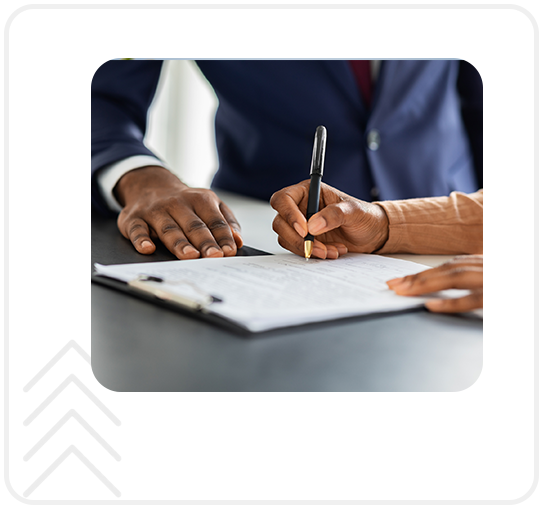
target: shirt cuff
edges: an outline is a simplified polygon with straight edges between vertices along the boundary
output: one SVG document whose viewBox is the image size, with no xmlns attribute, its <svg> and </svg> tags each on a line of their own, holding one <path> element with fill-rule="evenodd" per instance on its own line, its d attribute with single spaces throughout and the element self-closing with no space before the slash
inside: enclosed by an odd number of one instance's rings
<svg viewBox="0 0 543 509">
<path fill-rule="evenodd" d="M 113 194 L 113 190 L 120 178 L 125 174 L 132 170 L 146 166 L 160 166 L 168 169 L 164 163 L 157 158 L 145 155 L 139 155 L 130 157 L 105 167 L 98 172 L 97 179 L 98 186 L 103 198 L 110 209 L 116 212 L 119 212 L 123 209 Z"/>
</svg>

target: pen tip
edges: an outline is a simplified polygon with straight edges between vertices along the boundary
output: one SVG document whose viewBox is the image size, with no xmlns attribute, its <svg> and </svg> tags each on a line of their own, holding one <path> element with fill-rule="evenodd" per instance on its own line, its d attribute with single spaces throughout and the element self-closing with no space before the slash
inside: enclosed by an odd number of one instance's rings
<svg viewBox="0 0 543 509">
<path fill-rule="evenodd" d="M 304 254 L 307 261 L 311 256 L 313 248 L 313 242 L 309 240 L 306 240 L 304 243 Z"/>
</svg>

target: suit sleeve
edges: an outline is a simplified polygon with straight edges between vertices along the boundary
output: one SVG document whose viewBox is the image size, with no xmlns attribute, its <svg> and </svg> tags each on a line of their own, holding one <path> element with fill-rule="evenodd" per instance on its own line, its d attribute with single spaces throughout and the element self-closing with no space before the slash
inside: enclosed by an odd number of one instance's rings
<svg viewBox="0 0 543 509">
<path fill-rule="evenodd" d="M 424 254 L 483 254 L 483 189 L 475 193 L 467 194 L 459 192 L 453 192 L 447 197 L 440 197 L 377 202 L 385 211 L 389 220 L 389 238 L 382 248 L 375 253 L 380 254 L 401 253 Z"/>
<path fill-rule="evenodd" d="M 129 157 L 139 155 L 155 155 L 142 143 L 146 132 L 148 111 L 155 94 L 163 62 L 159 60 L 113 60 L 105 63 L 97 70 L 93 78 L 91 88 L 91 174 L 92 206 L 105 214 L 109 211 L 100 193 L 96 178 L 97 172 L 106 166 Z"/>
<path fill-rule="evenodd" d="M 468 136 L 477 178 L 478 187 L 483 189 L 483 85 L 481 77 L 476 68 L 466 61 L 460 61 L 457 88 L 461 105 L 461 112 L 464 125 Z"/>
</svg>

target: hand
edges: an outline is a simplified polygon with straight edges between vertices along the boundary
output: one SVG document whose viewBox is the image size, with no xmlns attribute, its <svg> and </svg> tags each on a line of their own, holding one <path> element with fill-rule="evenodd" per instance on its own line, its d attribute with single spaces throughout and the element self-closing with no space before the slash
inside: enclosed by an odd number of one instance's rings
<svg viewBox="0 0 543 509">
<path fill-rule="evenodd" d="M 312 256 L 324 259 L 326 258 L 335 259 L 348 252 L 371 253 L 381 248 L 388 238 L 388 219 L 384 210 L 378 205 L 369 203 L 356 199 L 325 184 L 321 184 L 320 211 L 312 216 L 308 223 L 305 216 L 307 209 L 309 186 L 309 179 L 300 183 L 278 191 L 271 197 L 270 204 L 278 213 L 273 222 L 273 229 L 279 236 L 278 241 L 281 246 L 300 256 L 304 256 L 304 239 L 308 232 L 316 236 Z"/>
<path fill-rule="evenodd" d="M 138 252 L 144 254 L 152 254 L 156 248 L 151 238 L 159 238 L 167 248 L 179 259 L 193 259 L 201 257 L 213 257 L 234 256 L 243 243 L 239 224 L 230 209 L 210 190 L 190 188 L 184 184 L 174 175 L 166 169 L 156 166 L 149 166 L 127 172 L 119 181 L 113 191 L 123 208 L 118 217 L 118 227 L 123 236 L 130 240 Z"/>
<path fill-rule="evenodd" d="M 467 256 L 459 256 L 440 266 L 406 277 L 393 279 L 387 282 L 388 286 L 399 295 L 414 296 L 452 288 L 473 290 L 470 294 L 461 298 L 449 299 L 434 299 L 426 302 L 425 306 L 431 311 L 436 312 L 451 313 L 464 312 L 476 309 L 483 308 L 483 255 L 471 255 Z"/>
</svg>

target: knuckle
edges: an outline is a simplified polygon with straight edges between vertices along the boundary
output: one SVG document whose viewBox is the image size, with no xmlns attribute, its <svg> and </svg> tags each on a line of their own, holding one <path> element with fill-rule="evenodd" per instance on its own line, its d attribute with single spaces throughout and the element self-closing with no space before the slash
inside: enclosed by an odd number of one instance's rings
<svg viewBox="0 0 543 509">
<path fill-rule="evenodd" d="M 223 229 L 224 228 L 228 228 L 228 224 L 227 223 L 224 219 L 220 218 L 215 218 L 208 223 L 208 226 L 211 231 Z"/>
<path fill-rule="evenodd" d="M 202 221 L 198 219 L 199 220 L 194 220 L 189 223 L 187 227 L 187 231 L 189 234 L 192 233 L 197 232 L 203 229 L 207 229 L 207 226 Z"/>
<path fill-rule="evenodd" d="M 232 245 L 233 243 L 231 238 L 230 237 L 222 236 L 220 237 L 216 237 L 216 242 L 221 246 L 228 245 Z"/>
<path fill-rule="evenodd" d="M 143 229 L 143 225 L 141 223 L 137 222 L 131 224 L 127 231 L 128 231 L 129 236 L 132 238 L 139 230 Z M 141 232 L 140 235 L 141 237 Z"/>
<path fill-rule="evenodd" d="M 404 281 L 406 282 L 410 282 L 411 284 L 424 282 L 423 281 L 427 278 L 426 277 L 423 273 L 417 273 L 419 274 L 414 274 L 406 276 L 405 275 Z"/>
<path fill-rule="evenodd" d="M 236 221 L 230 221 L 228 222 L 230 226 L 230 227 L 234 229 L 235 232 L 241 233 L 241 225 Z"/>
<path fill-rule="evenodd" d="M 180 230 L 178 225 L 174 223 L 164 223 L 161 227 L 160 232 L 164 235 L 173 234 L 171 233 L 177 232 Z"/>
<path fill-rule="evenodd" d="M 347 203 L 342 203 L 337 206 L 332 206 L 329 210 L 330 214 L 330 218 L 336 223 L 341 224 L 345 216 L 348 215 L 352 207 L 349 202 L 345 202 Z"/>
<path fill-rule="evenodd" d="M 270 205 L 276 210 L 280 209 L 284 204 L 285 200 L 285 198 L 288 194 L 290 197 L 289 190 L 291 188 L 286 188 L 288 189 L 283 189 L 275 192 L 270 199 Z"/>
<path fill-rule="evenodd" d="M 217 203 L 218 199 L 215 193 L 212 191 L 205 189 L 199 189 L 198 192 L 198 199 L 202 201 L 207 205 L 213 205 Z"/>
<path fill-rule="evenodd" d="M 142 234 L 131 236 L 130 238 L 133 243 L 137 243 L 139 240 L 148 238 L 148 235 L 141 233 Z"/>
<path fill-rule="evenodd" d="M 155 203 L 146 210 L 146 216 L 149 217 L 153 222 L 153 220 L 157 221 L 160 217 L 164 215 L 165 211 L 165 207 L 158 203 Z"/>
<path fill-rule="evenodd" d="M 282 220 L 281 216 L 277 215 L 274 219 L 272 223 L 272 230 L 279 234 L 280 226 Z"/>
<path fill-rule="evenodd" d="M 206 240 L 205 240 L 198 245 L 198 248 L 201 253 L 205 253 L 210 247 L 218 247 L 217 244 L 213 241 L 208 239 Z"/>
<path fill-rule="evenodd" d="M 283 191 L 277 191 L 271 196 L 270 200 L 270 204 L 272 207 L 272 208 L 276 209 L 277 203 L 280 199 L 280 193 Z"/>
<path fill-rule="evenodd" d="M 165 208 L 168 210 L 175 210 L 179 208 L 183 203 L 183 199 L 176 195 L 174 195 L 166 198 L 164 202 L 162 203 L 160 208 Z"/>
<path fill-rule="evenodd" d="M 460 277 L 467 273 L 468 271 L 465 267 L 453 266 L 453 267 L 450 271 L 450 275 L 456 278 Z"/>
<path fill-rule="evenodd" d="M 173 242 L 172 246 L 174 249 L 179 247 L 179 246 L 188 244 L 187 240 L 183 237 L 179 237 Z"/>
</svg>

